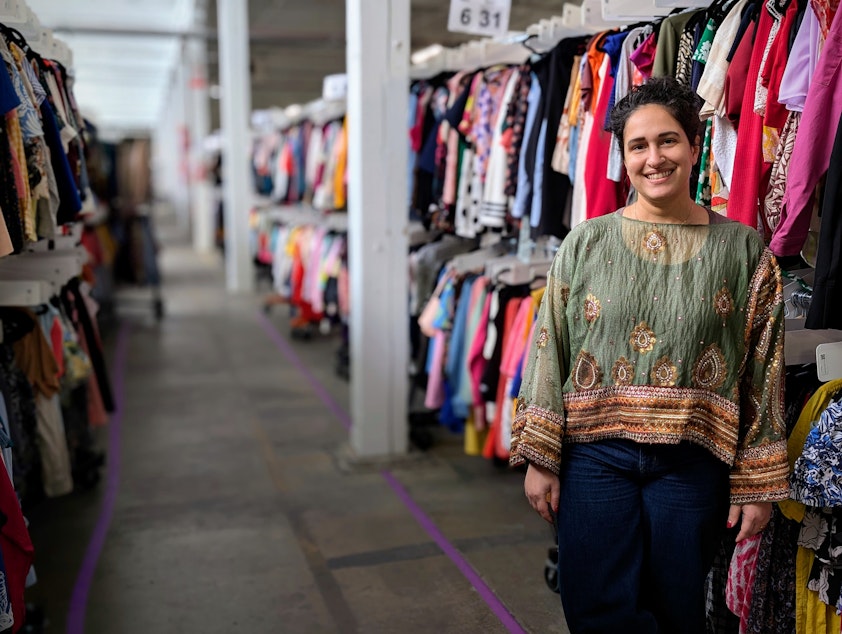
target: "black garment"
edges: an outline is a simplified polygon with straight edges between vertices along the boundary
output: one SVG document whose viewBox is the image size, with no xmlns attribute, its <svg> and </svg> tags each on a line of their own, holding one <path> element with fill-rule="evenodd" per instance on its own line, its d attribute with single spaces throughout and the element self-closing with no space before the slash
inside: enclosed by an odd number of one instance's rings
<svg viewBox="0 0 842 634">
<path fill-rule="evenodd" d="M 0 207 L 12 244 L 15 253 L 22 251 L 24 241 L 20 206 L 13 168 L 11 148 L 9 144 L 5 117 L 0 114 L 0 167 Z"/>
<path fill-rule="evenodd" d="M 805 323 L 806 328 L 817 329 L 842 328 L 842 311 L 838 311 L 838 280 L 842 263 L 842 195 L 842 187 L 839 182 L 842 177 L 842 120 L 840 120 L 836 133 L 825 185 L 821 210 L 821 223 L 812 298 Z"/>
<path fill-rule="evenodd" d="M 61 299 L 67 315 L 74 315 L 74 308 L 88 345 L 88 355 L 91 361 L 105 410 L 110 413 L 115 412 L 115 406 L 108 374 L 99 338 L 93 326 L 92 320 L 79 288 L 80 282 L 79 278 L 74 278 L 62 289 Z"/>
<path fill-rule="evenodd" d="M 13 484 L 23 503 L 28 502 L 43 492 L 41 481 L 41 458 L 36 442 L 36 414 L 35 397 L 31 386 L 26 376 L 15 363 L 15 355 L 11 345 L 0 344 L 0 384 L 7 410 L 10 435 L 13 443 Z"/>
<path fill-rule="evenodd" d="M 543 170 L 542 197 L 542 210 L 540 223 L 533 231 L 534 236 L 553 235 L 563 239 L 570 230 L 564 223 L 564 211 L 571 188 L 571 183 L 569 177 L 554 170 L 551 163 L 556 143 L 558 127 L 563 113 L 564 103 L 571 78 L 574 56 L 585 54 L 588 38 L 579 37 L 561 40 L 548 55 L 533 64 L 533 69 L 541 86 L 542 94 L 542 108 L 535 121 L 530 139 L 527 168 L 531 169 L 534 165 L 538 139 L 543 120 L 547 121 L 544 151 L 545 160 L 542 166 L 536 167 Z"/>
<path fill-rule="evenodd" d="M 57 118 L 49 100 L 45 98 L 40 107 L 46 142 L 50 150 L 51 163 L 57 183 L 60 200 L 57 216 L 58 224 L 64 224 L 74 221 L 78 213 L 82 209 L 82 204 L 71 166 L 62 146 Z"/>
<path fill-rule="evenodd" d="M 479 389 L 483 399 L 487 402 L 492 402 L 496 400 L 500 377 L 500 365 L 502 358 L 506 307 L 511 300 L 527 297 L 531 292 L 528 285 L 508 286 L 500 285 L 498 295 L 498 309 L 493 321 L 497 334 L 494 351 L 486 366 L 482 376 Z"/>
</svg>

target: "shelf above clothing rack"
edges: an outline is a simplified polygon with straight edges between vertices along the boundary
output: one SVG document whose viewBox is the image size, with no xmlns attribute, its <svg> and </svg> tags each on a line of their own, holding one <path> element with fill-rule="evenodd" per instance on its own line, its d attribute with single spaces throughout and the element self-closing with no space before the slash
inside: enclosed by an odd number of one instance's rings
<svg viewBox="0 0 842 634">
<path fill-rule="evenodd" d="M 807 329 L 787 330 L 785 337 L 785 344 L 784 359 L 786 365 L 799 365 L 817 363 L 818 349 L 821 344 L 837 343 L 842 342 L 842 330 L 828 329 L 815 330 Z M 842 357 L 842 347 L 835 347 L 830 352 L 834 359 L 837 355 Z M 831 363 L 831 359 L 826 358 L 826 363 Z"/>
<path fill-rule="evenodd" d="M 35 306 L 46 303 L 50 298 L 52 294 L 52 287 L 47 281 L 33 280 L 0 280 L 0 306 Z"/>
</svg>

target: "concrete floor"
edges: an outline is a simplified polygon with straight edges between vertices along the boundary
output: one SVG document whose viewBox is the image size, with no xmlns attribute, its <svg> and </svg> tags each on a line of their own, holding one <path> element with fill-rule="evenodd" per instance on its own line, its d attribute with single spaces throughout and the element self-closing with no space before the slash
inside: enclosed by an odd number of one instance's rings
<svg viewBox="0 0 842 634">
<path fill-rule="evenodd" d="M 566 632 L 557 595 L 549 591 L 543 579 L 544 560 L 553 535 L 522 496 L 522 475 L 463 454 L 460 438 L 438 432 L 434 449 L 411 460 L 379 469 L 349 469 L 342 458 L 347 439 L 348 384 L 333 373 L 337 339 L 323 336 L 309 342 L 289 341 L 284 307 L 262 316 L 259 296 L 226 295 L 219 257 L 192 254 L 176 229 L 164 227 L 162 257 L 166 317 L 156 325 L 147 303 L 123 311 L 123 326 L 107 338 L 115 391 L 122 406 L 100 438 L 103 446 L 111 444 L 107 476 L 96 491 L 48 501 L 29 512 L 40 582 L 28 591 L 28 599 L 46 608 L 50 633 L 85 634 L 416 632 Z"/>
</svg>

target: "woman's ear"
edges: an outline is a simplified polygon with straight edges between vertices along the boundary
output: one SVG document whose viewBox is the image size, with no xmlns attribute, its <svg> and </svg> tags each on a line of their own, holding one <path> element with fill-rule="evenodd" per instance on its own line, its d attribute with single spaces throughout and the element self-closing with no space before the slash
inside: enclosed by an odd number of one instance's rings
<svg viewBox="0 0 842 634">
<path fill-rule="evenodd" d="M 693 147 L 693 163 L 695 164 L 698 160 L 700 155 L 701 149 L 701 136 L 697 135 L 694 142 Z"/>
</svg>

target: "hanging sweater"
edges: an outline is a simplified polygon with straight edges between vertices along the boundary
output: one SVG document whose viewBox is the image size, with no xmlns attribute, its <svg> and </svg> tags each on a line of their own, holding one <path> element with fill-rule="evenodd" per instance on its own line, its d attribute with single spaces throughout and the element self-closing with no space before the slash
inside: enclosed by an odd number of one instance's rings
<svg viewBox="0 0 842 634">
<path fill-rule="evenodd" d="M 710 225 L 655 224 L 624 218 L 621 211 L 580 224 L 563 242 L 551 268 L 520 393 L 513 429 L 511 461 L 514 465 L 529 461 L 558 472 L 564 443 L 581 443 L 620 437 L 646 443 L 676 444 L 685 440 L 698 443 L 731 467 L 731 503 L 781 500 L 788 496 L 788 469 L 783 411 L 783 306 L 780 272 L 774 258 L 756 231 L 709 212 Z"/>
</svg>

